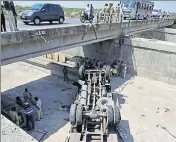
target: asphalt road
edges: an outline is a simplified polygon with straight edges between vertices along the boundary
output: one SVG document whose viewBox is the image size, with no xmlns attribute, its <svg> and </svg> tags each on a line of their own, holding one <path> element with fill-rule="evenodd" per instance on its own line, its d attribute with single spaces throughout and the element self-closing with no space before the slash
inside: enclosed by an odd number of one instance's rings
<svg viewBox="0 0 176 142">
<path fill-rule="evenodd" d="M 51 24 L 48 23 L 50 22 L 42 22 L 41 25 L 34 25 L 32 22 L 27 25 L 26 25 L 20 20 L 17 21 L 19 31 L 20 30 L 27 30 L 40 29 L 52 27 L 54 28 L 57 27 L 66 27 L 75 25 L 79 25 L 82 24 L 79 19 L 66 19 L 63 24 L 60 24 L 56 21 Z M 9 24 L 7 20 L 6 22 L 7 32 L 10 31 Z M 123 20 L 123 22 L 128 22 L 128 20 Z M 89 23 L 88 21 L 83 24 L 87 24 Z"/>
<path fill-rule="evenodd" d="M 42 22 L 41 25 L 34 25 L 32 22 L 27 25 L 26 25 L 20 20 L 17 21 L 17 25 L 19 30 L 28 30 L 37 29 L 41 29 L 51 27 L 55 28 L 53 27 L 65 27 L 74 25 L 78 25 L 82 23 L 78 20 L 80 19 L 67 19 L 69 20 L 65 20 L 63 24 L 59 24 L 57 21 L 52 23 L 51 25 L 49 22 Z M 7 31 L 10 31 L 9 24 L 7 20 L 6 23 Z"/>
</svg>

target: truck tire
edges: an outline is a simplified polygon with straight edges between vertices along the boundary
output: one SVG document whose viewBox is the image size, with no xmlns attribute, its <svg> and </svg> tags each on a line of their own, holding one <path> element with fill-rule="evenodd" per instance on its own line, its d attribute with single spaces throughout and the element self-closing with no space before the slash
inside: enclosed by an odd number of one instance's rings
<svg viewBox="0 0 176 142">
<path fill-rule="evenodd" d="M 71 125 L 74 126 L 76 123 L 76 104 L 72 104 L 70 110 L 70 117 L 69 115 Z"/>
<path fill-rule="evenodd" d="M 121 118 L 120 110 L 119 107 L 115 105 L 114 108 L 114 123 L 116 127 L 120 122 Z"/>
<path fill-rule="evenodd" d="M 107 109 L 108 104 L 110 106 L 114 106 L 114 101 L 106 97 L 103 97 L 99 99 L 98 98 L 97 105 L 100 109 Z"/>
<path fill-rule="evenodd" d="M 77 125 L 81 125 L 82 124 L 83 114 L 83 106 L 82 105 L 78 105 L 76 111 L 76 121 Z"/>
<path fill-rule="evenodd" d="M 107 118 L 108 126 L 110 126 L 110 127 L 114 125 L 114 116 L 113 107 L 108 105 L 107 108 L 108 108 L 107 111 Z"/>
</svg>

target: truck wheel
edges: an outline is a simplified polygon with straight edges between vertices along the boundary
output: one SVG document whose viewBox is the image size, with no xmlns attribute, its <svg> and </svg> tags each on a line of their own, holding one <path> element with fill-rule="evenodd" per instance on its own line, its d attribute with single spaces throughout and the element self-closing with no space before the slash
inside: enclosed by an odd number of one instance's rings
<svg viewBox="0 0 176 142">
<path fill-rule="evenodd" d="M 70 110 L 70 114 L 69 118 L 70 116 L 70 122 L 72 126 L 73 124 L 73 127 L 76 123 L 76 104 L 72 104 Z"/>
<path fill-rule="evenodd" d="M 78 105 L 77 107 L 76 114 L 76 121 L 77 125 L 81 125 L 82 124 L 83 112 L 83 106 L 82 105 Z"/>
<path fill-rule="evenodd" d="M 99 99 L 98 98 L 97 105 L 100 109 L 107 109 L 108 104 L 110 106 L 114 106 L 114 101 L 106 97 L 103 97 Z"/>
<path fill-rule="evenodd" d="M 113 126 L 114 124 L 114 114 L 112 106 L 108 106 L 110 105 L 106 106 L 108 107 L 107 112 L 107 117 L 108 121 L 107 119 L 108 125 L 109 126 Z"/>
<path fill-rule="evenodd" d="M 116 126 L 120 123 L 121 117 L 120 111 L 119 107 L 115 105 L 114 108 L 114 123 Z"/>
</svg>

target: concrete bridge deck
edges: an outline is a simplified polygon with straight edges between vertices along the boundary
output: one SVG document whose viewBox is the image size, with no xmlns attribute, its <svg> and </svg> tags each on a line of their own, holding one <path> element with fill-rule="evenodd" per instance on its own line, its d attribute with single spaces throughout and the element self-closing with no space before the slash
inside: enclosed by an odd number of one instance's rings
<svg viewBox="0 0 176 142">
<path fill-rule="evenodd" d="M 55 52 L 61 51 L 61 50 L 89 44 L 96 43 L 102 41 L 119 37 L 126 34 L 131 34 L 139 32 L 158 28 L 173 25 L 175 21 L 172 19 L 167 19 L 163 20 L 157 20 L 137 21 L 125 22 L 121 23 L 101 24 L 97 24 L 79 25 L 67 27 L 53 28 L 42 29 L 30 30 L 26 30 L 15 32 L 1 33 L 1 64 L 4 65 L 8 64 L 22 60 Z"/>
</svg>

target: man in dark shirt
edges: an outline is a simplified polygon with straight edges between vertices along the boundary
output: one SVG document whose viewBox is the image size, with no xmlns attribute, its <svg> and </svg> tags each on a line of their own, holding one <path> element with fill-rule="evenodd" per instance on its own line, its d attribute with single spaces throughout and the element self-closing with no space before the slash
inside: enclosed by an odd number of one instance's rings
<svg viewBox="0 0 176 142">
<path fill-rule="evenodd" d="M 13 9 L 11 3 L 12 2 L 7 1 L 3 1 L 4 6 L 7 12 L 8 19 L 9 23 L 10 30 L 13 31 L 17 31 L 17 26 L 16 28 L 15 20 L 12 10 Z"/>
<path fill-rule="evenodd" d="M 26 119 L 27 131 L 31 131 L 29 130 L 34 129 L 34 122 L 33 113 L 33 109 L 29 104 L 27 101 L 25 104 L 25 112 L 24 112 L 26 116 Z M 32 125 L 32 129 L 31 127 L 30 122 Z"/>
<path fill-rule="evenodd" d="M 65 81 L 69 82 L 68 73 L 67 67 L 65 65 L 63 69 L 64 77 L 64 81 Z"/>
<path fill-rule="evenodd" d="M 24 106 L 24 104 L 19 96 L 17 96 L 16 99 L 16 103 L 23 108 Z"/>
</svg>

